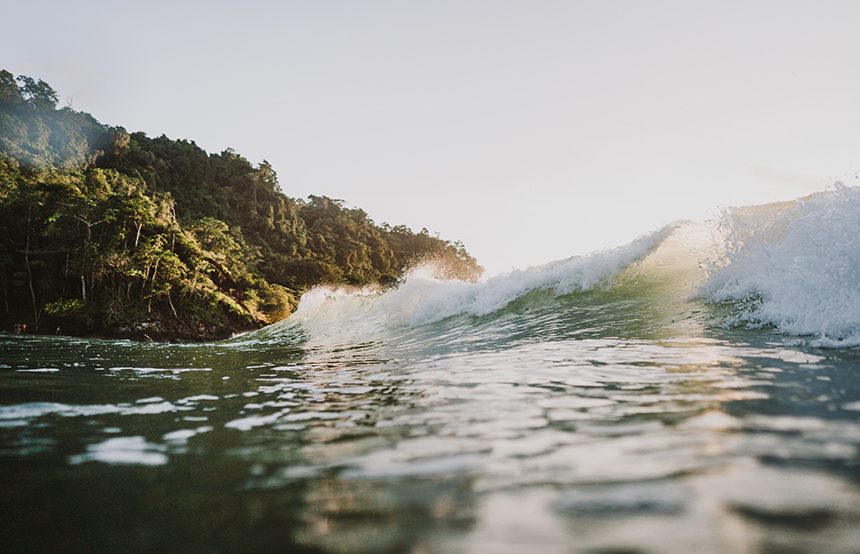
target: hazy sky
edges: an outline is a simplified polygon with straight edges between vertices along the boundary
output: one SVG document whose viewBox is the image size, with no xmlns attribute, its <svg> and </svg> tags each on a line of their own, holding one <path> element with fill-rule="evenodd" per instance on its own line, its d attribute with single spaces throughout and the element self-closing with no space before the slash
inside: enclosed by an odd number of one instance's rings
<svg viewBox="0 0 860 554">
<path fill-rule="evenodd" d="M 676 219 L 704 219 L 724 206 L 792 199 L 824 188 L 837 180 L 853 185 L 860 165 L 860 1 L 612 1 L 445 1 L 236 1 L 6 0 L 0 25 L 0 67 L 46 81 L 59 93 L 62 104 L 90 113 L 103 123 L 158 136 L 190 139 L 211 153 L 231 147 L 255 164 L 265 159 L 273 165 L 288 196 L 327 195 L 363 209 L 376 221 L 429 229 L 447 239 L 461 240 L 491 274 L 620 245 Z"/>
</svg>

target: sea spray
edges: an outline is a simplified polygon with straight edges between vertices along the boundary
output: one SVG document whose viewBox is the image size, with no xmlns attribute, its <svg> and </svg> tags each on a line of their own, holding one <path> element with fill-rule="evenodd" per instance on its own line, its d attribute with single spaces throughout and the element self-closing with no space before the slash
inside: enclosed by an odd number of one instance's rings
<svg viewBox="0 0 860 554">
<path fill-rule="evenodd" d="M 702 292 L 710 301 L 729 306 L 730 313 L 723 322 L 750 326 L 772 326 L 787 334 L 821 336 L 821 345 L 857 344 L 860 331 L 860 188 L 837 184 L 826 191 L 791 202 L 748 208 L 726 209 L 717 227 L 722 236 L 723 252 L 711 260 L 708 268 L 710 277 Z"/>
<path fill-rule="evenodd" d="M 373 307 L 383 290 L 378 287 L 352 287 L 318 286 L 304 294 L 297 311 L 290 320 L 301 324 L 303 330 L 309 333 L 309 340 L 304 346 L 309 349 L 320 348 L 329 350 L 341 348 L 345 345 L 363 344 L 369 341 L 376 341 L 386 336 L 386 315 Z"/>
</svg>

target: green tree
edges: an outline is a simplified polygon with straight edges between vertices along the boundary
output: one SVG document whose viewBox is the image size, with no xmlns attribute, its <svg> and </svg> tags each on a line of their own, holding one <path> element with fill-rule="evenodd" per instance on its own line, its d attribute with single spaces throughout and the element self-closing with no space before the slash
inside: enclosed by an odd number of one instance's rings
<svg viewBox="0 0 860 554">
<path fill-rule="evenodd" d="M 400 226 L 376 225 L 362 209 L 348 207 L 344 201 L 313 195 L 306 201 L 285 196 L 272 166 L 265 160 L 256 166 L 231 149 L 210 155 L 191 141 L 148 136 L 101 124 L 91 116 L 68 108 L 56 109 L 57 93 L 46 83 L 0 70 L 0 286 L 3 292 L 2 324 L 27 319 L 35 325 L 62 325 L 82 333 L 131 334 L 143 326 L 155 337 L 200 337 L 199 323 L 205 323 L 206 339 L 276 321 L 295 309 L 299 295 L 309 287 L 322 283 L 361 285 L 377 282 L 392 286 L 407 269 L 428 258 L 443 260 L 441 276 L 475 278 L 481 269 L 461 245 Z"/>
<path fill-rule="evenodd" d="M 52 87 L 41 79 L 37 82 L 32 78 L 22 75 L 16 79 L 23 84 L 20 88 L 23 97 L 31 103 L 35 108 L 45 110 L 50 110 L 54 109 L 58 101 L 58 96 Z"/>
</svg>

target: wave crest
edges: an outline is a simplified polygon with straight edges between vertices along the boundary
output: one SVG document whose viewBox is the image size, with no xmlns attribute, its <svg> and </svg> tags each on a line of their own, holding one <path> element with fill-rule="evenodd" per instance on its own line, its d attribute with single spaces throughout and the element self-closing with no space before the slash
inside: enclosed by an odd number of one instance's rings
<svg viewBox="0 0 860 554">
<path fill-rule="evenodd" d="M 586 256 L 578 256 L 523 270 L 516 270 L 477 282 L 469 282 L 434 279 L 431 275 L 420 269 L 411 273 L 399 288 L 385 295 L 381 300 L 381 307 L 398 318 L 398 323 L 413 326 L 434 322 L 461 314 L 484 316 L 497 312 L 519 298 L 536 291 L 547 291 L 559 296 L 600 288 L 610 288 L 635 272 L 636 266 L 666 239 L 675 228 L 674 224 L 640 237 L 629 244 L 615 249 L 595 252 Z"/>
<path fill-rule="evenodd" d="M 421 265 L 412 270 L 397 288 L 384 291 L 376 289 L 343 289 L 321 287 L 308 292 L 303 297 L 298 310 L 290 319 L 301 321 L 305 328 L 315 328 L 339 335 L 361 333 L 365 336 L 378 335 L 382 327 L 413 327 L 436 322 L 459 315 L 486 316 L 503 309 L 514 301 L 536 291 L 545 291 L 558 296 L 598 289 L 611 289 L 636 274 L 639 264 L 673 233 L 678 224 L 672 224 L 650 234 L 642 236 L 625 246 L 570 258 L 523 270 L 516 270 L 476 282 L 438 278 L 438 272 L 432 264 Z M 345 328 L 335 332 L 336 327 Z"/>
<path fill-rule="evenodd" d="M 783 332 L 798 335 L 818 335 L 829 340 L 856 339 L 860 334 L 860 188 L 837 184 L 825 191 L 791 202 L 748 208 L 726 209 L 717 227 L 722 236 L 723 251 L 711 261 L 708 267 L 709 279 L 701 291 L 708 299 L 732 307 L 726 323 L 754 326 L 774 326 Z"/>
</svg>

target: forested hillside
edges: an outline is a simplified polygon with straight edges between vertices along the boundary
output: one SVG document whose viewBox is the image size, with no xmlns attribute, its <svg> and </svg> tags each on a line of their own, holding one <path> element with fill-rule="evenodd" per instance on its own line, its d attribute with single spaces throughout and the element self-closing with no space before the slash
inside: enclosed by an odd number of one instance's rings
<svg viewBox="0 0 860 554">
<path fill-rule="evenodd" d="M 57 109 L 57 94 L 47 83 L 1 71 L 0 80 L 0 324 L 5 331 L 24 323 L 30 331 L 173 339 L 200 339 L 221 337 L 283 319 L 295 308 L 302 292 L 319 283 L 393 286 L 408 267 L 425 259 L 436 259 L 444 277 L 476 280 L 482 270 L 461 245 L 400 226 L 376 225 L 363 210 L 347 208 L 344 202 L 316 195 L 304 200 L 290 198 L 281 191 L 275 171 L 265 160 L 256 166 L 232 150 L 210 155 L 190 141 L 151 137 L 100 124 L 93 116 L 66 108 Z"/>
</svg>

